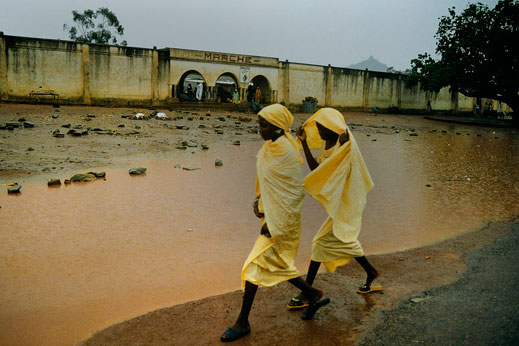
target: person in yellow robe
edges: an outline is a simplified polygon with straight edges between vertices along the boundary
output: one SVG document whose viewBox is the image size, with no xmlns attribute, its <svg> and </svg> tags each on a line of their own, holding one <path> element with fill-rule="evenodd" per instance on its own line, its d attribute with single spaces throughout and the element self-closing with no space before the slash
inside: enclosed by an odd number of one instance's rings
<svg viewBox="0 0 519 346">
<path fill-rule="evenodd" d="M 366 203 L 366 195 L 372 189 L 374 185 L 358 146 L 341 113 L 333 108 L 323 108 L 305 121 L 297 133 L 311 171 L 304 179 L 305 190 L 322 205 L 329 215 L 313 239 L 311 259 L 306 280 L 308 284 L 312 285 L 321 263 L 332 273 L 340 266 L 345 265 L 353 258 L 363 267 L 367 274 L 366 282 L 358 289 L 357 293 L 366 293 L 381 290 L 381 286 L 370 286 L 380 274 L 369 262 L 365 256 L 361 245 L 357 238 L 361 228 L 363 210 Z M 308 303 L 304 295 L 299 295 L 288 303 L 287 307 L 291 309 L 306 307 Z M 310 149 L 320 149 L 317 159 L 312 156 Z"/>
<path fill-rule="evenodd" d="M 276 104 L 265 107 L 258 113 L 259 119 L 260 134 L 265 141 L 257 155 L 256 201 L 253 205 L 254 212 L 261 220 L 260 236 L 256 240 L 254 246 L 244 264 L 241 275 L 242 287 L 244 291 L 242 307 L 236 323 L 225 331 L 221 337 L 221 342 L 234 341 L 250 333 L 250 326 L 248 318 L 258 286 L 272 286 L 284 281 L 288 281 L 300 289 L 305 296 L 309 298 L 309 306 L 303 315 L 303 319 L 311 319 L 318 308 L 327 304 L 329 299 L 321 300 L 323 292 L 312 287 L 302 279 L 294 264 L 300 242 L 301 226 L 301 212 L 304 196 L 303 178 L 300 165 L 304 163 L 298 149 L 299 145 L 289 131 L 294 118 L 285 106 Z"/>
</svg>

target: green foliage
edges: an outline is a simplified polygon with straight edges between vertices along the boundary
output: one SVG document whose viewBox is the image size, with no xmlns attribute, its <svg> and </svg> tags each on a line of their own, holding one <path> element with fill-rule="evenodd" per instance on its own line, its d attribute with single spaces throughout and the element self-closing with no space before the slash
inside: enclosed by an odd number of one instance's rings
<svg viewBox="0 0 519 346">
<path fill-rule="evenodd" d="M 411 61 L 412 70 L 406 79 L 406 86 L 411 87 L 419 84 L 425 90 L 438 92 L 442 87 L 450 86 L 452 90 L 460 92 L 467 96 L 490 98 L 503 101 L 514 107 L 518 107 L 519 93 L 519 53 L 518 49 L 519 35 L 519 0 L 500 0 L 493 10 L 480 3 L 471 4 L 458 15 L 454 7 L 449 9 L 449 15 L 440 18 L 438 29 L 435 37 L 437 41 L 436 53 L 441 57 L 437 60 L 427 53 L 419 55 Z"/>
<path fill-rule="evenodd" d="M 63 30 L 68 31 L 70 39 L 80 42 L 87 42 L 105 44 L 118 44 L 117 36 L 122 36 L 124 33 L 124 28 L 120 23 L 115 13 L 106 8 L 102 7 L 94 11 L 90 9 L 86 10 L 82 13 L 76 11 L 72 11 L 74 25 L 70 26 L 66 24 L 63 25 Z M 127 42 L 123 40 L 120 45 L 126 46 Z"/>
</svg>

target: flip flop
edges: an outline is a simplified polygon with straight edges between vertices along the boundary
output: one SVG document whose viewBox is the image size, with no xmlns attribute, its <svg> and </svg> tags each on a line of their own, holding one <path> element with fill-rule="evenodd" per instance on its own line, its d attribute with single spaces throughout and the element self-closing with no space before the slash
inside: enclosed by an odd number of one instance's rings
<svg viewBox="0 0 519 346">
<path fill-rule="evenodd" d="M 362 294 L 364 294 L 372 292 L 382 291 L 382 286 L 380 285 L 374 285 L 370 287 L 366 286 L 367 285 L 362 285 L 357 291 L 357 293 Z"/>
<path fill-rule="evenodd" d="M 286 305 L 289 310 L 291 310 L 300 309 L 308 306 L 309 304 L 308 300 L 305 297 L 299 296 L 291 299 L 287 305 Z"/>
<path fill-rule="evenodd" d="M 250 327 L 249 327 L 244 331 L 237 331 L 231 328 L 227 328 L 222 335 L 220 339 L 223 342 L 231 342 L 239 339 L 249 334 L 250 334 Z"/>
<path fill-rule="evenodd" d="M 329 298 L 325 298 L 321 300 L 314 304 L 309 305 L 305 312 L 303 313 L 302 318 L 304 320 L 309 320 L 313 318 L 318 309 L 330 303 L 330 299 Z"/>
</svg>

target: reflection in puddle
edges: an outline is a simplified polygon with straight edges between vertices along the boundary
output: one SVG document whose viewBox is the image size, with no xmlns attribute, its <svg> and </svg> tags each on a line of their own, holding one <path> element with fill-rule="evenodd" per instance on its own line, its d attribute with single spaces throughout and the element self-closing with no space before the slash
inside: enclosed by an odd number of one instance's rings
<svg viewBox="0 0 519 346">
<path fill-rule="evenodd" d="M 23 195 L 16 197 L 0 194 L 0 271 L 2 275 L 0 286 L 0 344 L 68 344 L 85 338 L 97 330 L 151 310 L 238 289 L 241 267 L 259 231 L 259 225 L 252 211 L 255 176 L 255 157 L 260 141 L 229 149 L 202 153 L 174 162 L 138 163 L 148 169 L 146 176 L 133 178 L 124 170 L 107 170 L 107 180 L 50 188 L 41 183 L 24 184 Z M 499 219 L 519 213 L 519 148 L 518 140 L 503 136 L 498 140 L 488 134 L 478 137 L 422 132 L 419 137 L 379 134 L 376 143 L 358 131 L 357 139 L 376 186 L 369 195 L 360 239 L 368 255 L 384 253 L 425 245 L 474 228 L 491 219 Z M 297 264 L 302 271 L 306 271 L 312 237 L 326 216 L 316 202 L 307 196 L 305 200 L 302 243 Z M 202 168 L 196 171 L 187 171 L 173 167 L 176 163 Z M 223 159 L 224 167 L 214 167 L 215 158 Z"/>
</svg>

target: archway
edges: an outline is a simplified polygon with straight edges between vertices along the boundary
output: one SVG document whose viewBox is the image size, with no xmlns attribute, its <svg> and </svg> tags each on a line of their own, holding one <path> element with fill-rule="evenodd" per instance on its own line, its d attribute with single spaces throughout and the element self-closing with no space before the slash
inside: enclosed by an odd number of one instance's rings
<svg viewBox="0 0 519 346">
<path fill-rule="evenodd" d="M 184 73 L 180 79 L 176 89 L 176 94 L 180 102 L 197 102 L 203 101 L 206 97 L 207 85 L 204 78 L 197 70 L 191 70 Z M 197 92 L 199 84 L 202 84 L 202 88 L 201 93 Z"/>
<path fill-rule="evenodd" d="M 219 76 L 217 80 L 216 79 L 214 94 L 217 102 L 232 102 L 232 94 L 235 89 L 238 89 L 238 83 L 236 77 L 231 73 L 226 72 Z"/>
<path fill-rule="evenodd" d="M 267 78 L 262 75 L 256 75 L 251 81 L 247 90 L 247 100 L 254 100 L 254 97 L 256 89 L 259 88 L 261 92 L 261 98 L 260 103 L 269 104 L 271 103 L 271 89 Z"/>
</svg>

